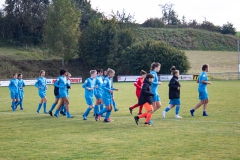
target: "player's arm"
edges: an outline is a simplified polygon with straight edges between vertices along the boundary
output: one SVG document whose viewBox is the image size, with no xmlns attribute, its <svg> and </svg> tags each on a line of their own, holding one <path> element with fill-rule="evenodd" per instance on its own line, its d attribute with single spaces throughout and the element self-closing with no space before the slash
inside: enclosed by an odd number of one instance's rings
<svg viewBox="0 0 240 160">
<path fill-rule="evenodd" d="M 139 89 L 141 89 L 141 86 L 139 85 L 140 81 L 139 83 L 140 79 L 138 78 L 136 82 L 134 82 L 134 86 Z"/>
<path fill-rule="evenodd" d="M 206 75 L 205 77 L 202 77 L 204 78 L 200 81 L 204 84 L 211 84 L 210 80 L 209 82 Z"/>
<path fill-rule="evenodd" d="M 12 80 L 10 80 L 10 82 L 8 86 L 9 90 L 12 91 Z"/>
<path fill-rule="evenodd" d="M 35 83 L 35 87 L 39 88 L 39 79 L 37 79 L 37 81 Z"/>
</svg>

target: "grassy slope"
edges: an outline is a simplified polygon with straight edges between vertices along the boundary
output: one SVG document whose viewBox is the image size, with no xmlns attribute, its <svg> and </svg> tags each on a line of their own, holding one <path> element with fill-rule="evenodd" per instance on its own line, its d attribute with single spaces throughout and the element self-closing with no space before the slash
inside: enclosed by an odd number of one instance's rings
<svg viewBox="0 0 240 160">
<path fill-rule="evenodd" d="M 209 64 L 210 66 L 210 72 L 214 73 L 231 72 L 236 72 L 238 71 L 237 52 L 231 52 L 213 51 L 185 51 L 186 54 L 190 62 L 191 68 L 188 72 L 189 73 L 199 73 L 203 64 Z"/>
<path fill-rule="evenodd" d="M 141 28 L 137 31 L 138 35 L 138 38 L 140 41 L 144 41 L 152 39 L 153 40 L 160 40 L 170 44 L 175 47 L 180 49 L 187 50 L 205 50 L 230 51 L 236 51 L 237 48 L 236 43 L 237 39 L 240 39 L 235 36 L 227 35 L 223 35 L 219 33 L 216 33 L 203 30 L 189 29 L 174 29 L 154 28 Z"/>
<path fill-rule="evenodd" d="M 239 81 L 218 81 L 207 87 L 211 98 L 208 110 L 210 117 L 201 117 L 202 108 L 195 112 L 195 117 L 190 116 L 189 111 L 198 101 L 197 84 L 194 82 L 181 82 L 182 86 L 181 96 L 182 104 L 180 114 L 184 118 L 180 120 L 174 119 L 174 109 L 168 112 L 166 120 L 161 118 L 161 113 L 168 104 L 168 92 L 167 81 L 159 89 L 162 100 L 163 107 L 153 115 L 154 126 L 149 128 L 143 127 L 144 120 L 140 120 L 140 126 L 136 125 L 132 117 L 138 112 L 135 109 L 133 115 L 129 114 L 128 107 L 136 102 L 135 93 L 135 89 L 132 83 L 114 83 L 120 90 L 115 93 L 115 97 L 119 111 L 112 113 L 112 117 L 115 121 L 110 124 L 106 124 L 94 121 L 91 111 L 88 121 L 83 121 L 81 116 L 86 108 L 83 90 L 80 85 L 72 85 L 72 89 L 70 92 L 70 101 L 71 113 L 75 116 L 72 120 L 64 117 L 57 118 L 42 114 L 37 114 L 36 110 L 39 98 L 35 87 L 26 87 L 24 104 L 25 110 L 14 113 L 10 110 L 9 90 L 5 87 L 0 89 L 0 129 L 0 159 L 69 159 L 197 159 L 240 159 L 239 151 L 240 147 L 239 141 L 240 127 L 238 101 L 240 97 L 238 93 L 240 85 Z M 53 87 L 49 85 L 48 98 L 48 110 L 55 99 L 52 94 Z"/>
</svg>

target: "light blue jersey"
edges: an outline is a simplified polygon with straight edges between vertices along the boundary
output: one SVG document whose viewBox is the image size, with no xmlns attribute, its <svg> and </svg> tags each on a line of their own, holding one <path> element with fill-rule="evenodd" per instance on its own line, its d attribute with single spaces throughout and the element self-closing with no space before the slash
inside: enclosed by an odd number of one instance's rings
<svg viewBox="0 0 240 160">
<path fill-rule="evenodd" d="M 199 89 L 201 89 L 205 90 L 207 86 L 207 84 L 203 83 L 202 84 L 202 80 L 206 82 L 208 81 L 207 73 L 203 71 L 199 76 L 198 79 L 199 83 L 199 87 L 198 85 Z"/>
<path fill-rule="evenodd" d="M 160 98 L 158 94 L 158 87 L 159 83 L 158 85 L 159 81 L 158 83 L 158 77 L 156 71 L 152 70 L 151 73 L 154 77 L 154 79 L 152 83 L 151 84 L 152 93 L 154 94 L 153 98 L 153 102 L 159 102 L 160 100 Z"/>
<path fill-rule="evenodd" d="M 69 99 L 69 90 L 71 86 L 71 81 L 69 80 L 67 80 L 67 94 Z"/>
<path fill-rule="evenodd" d="M 151 87 L 153 94 L 156 93 L 158 93 L 158 78 L 157 74 L 153 69 L 150 74 L 152 74 L 154 77 L 154 79 L 152 83 L 151 82 Z"/>
<path fill-rule="evenodd" d="M 11 79 L 8 87 L 10 91 L 11 100 L 12 99 L 19 99 L 19 90 L 18 83 L 18 79 L 12 78 L 14 79 Z"/>
<path fill-rule="evenodd" d="M 35 84 L 35 85 L 38 89 L 38 93 L 41 98 L 45 98 L 46 96 L 47 85 L 46 84 L 46 78 L 40 76 L 37 80 Z"/>
<path fill-rule="evenodd" d="M 103 81 L 103 77 L 101 76 L 97 76 L 96 79 L 96 86 L 97 86 L 99 87 L 95 88 L 94 92 L 96 99 L 98 99 L 102 98 L 102 94 L 103 90 L 102 89 Z"/>
<path fill-rule="evenodd" d="M 91 77 L 89 78 L 87 78 L 83 84 L 82 87 L 83 88 L 85 89 L 85 95 L 86 103 L 91 106 L 93 105 L 93 101 L 94 89 L 92 90 L 86 89 L 89 88 L 94 88 L 96 85 L 96 79 L 92 79 Z"/>
<path fill-rule="evenodd" d="M 106 77 L 104 81 L 102 86 L 103 92 L 103 101 L 106 106 L 108 106 L 113 103 L 112 100 L 112 94 L 108 91 L 112 90 L 114 90 L 116 89 L 112 87 L 113 83 L 112 85 L 112 78 Z"/>
<path fill-rule="evenodd" d="M 8 87 L 11 93 L 18 94 L 19 92 L 18 81 L 19 80 L 14 78 L 12 79 L 11 79 L 9 84 Z"/>
<path fill-rule="evenodd" d="M 60 76 L 58 79 L 58 83 L 55 84 L 55 87 L 56 85 L 59 89 L 59 97 L 62 98 L 67 97 L 67 80 L 65 76 Z"/>
<path fill-rule="evenodd" d="M 24 97 L 24 91 L 25 83 L 23 79 L 19 79 L 18 81 L 19 93 L 19 97 L 23 99 Z"/>
<path fill-rule="evenodd" d="M 199 98 L 200 100 L 204 100 L 208 99 L 209 95 L 208 97 L 207 87 L 207 84 L 203 83 L 202 84 L 202 80 L 206 82 L 208 81 L 207 74 L 207 73 L 203 71 L 198 78 L 199 86 L 198 85 Z"/>
</svg>

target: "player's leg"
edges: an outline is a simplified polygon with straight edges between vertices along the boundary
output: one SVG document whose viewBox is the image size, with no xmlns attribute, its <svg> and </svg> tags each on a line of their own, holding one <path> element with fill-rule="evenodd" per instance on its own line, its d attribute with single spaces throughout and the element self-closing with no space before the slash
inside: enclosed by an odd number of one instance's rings
<svg viewBox="0 0 240 160">
<path fill-rule="evenodd" d="M 209 100 L 207 99 L 206 99 L 204 104 L 203 111 L 203 116 L 208 116 L 208 114 L 206 112 Z"/>
<path fill-rule="evenodd" d="M 166 117 L 166 113 L 172 108 L 175 107 L 173 100 L 170 100 L 169 105 L 169 106 L 165 108 L 165 109 L 162 113 L 162 117 L 165 118 Z"/>
<path fill-rule="evenodd" d="M 55 99 L 55 101 L 52 105 L 49 111 L 49 113 L 52 117 L 52 112 L 58 103 L 59 101 L 59 96 L 56 96 Z"/>
<path fill-rule="evenodd" d="M 44 111 L 45 114 L 48 114 L 46 107 L 47 109 L 47 100 L 46 95 L 43 99 L 43 103 Z"/>
</svg>

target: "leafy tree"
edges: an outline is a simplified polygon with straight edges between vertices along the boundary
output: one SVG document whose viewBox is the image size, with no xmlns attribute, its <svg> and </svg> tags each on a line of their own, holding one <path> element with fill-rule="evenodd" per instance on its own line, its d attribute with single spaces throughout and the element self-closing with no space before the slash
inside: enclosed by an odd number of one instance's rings
<svg viewBox="0 0 240 160">
<path fill-rule="evenodd" d="M 46 12 L 49 5 L 49 0 L 40 0 L 36 1 L 32 0 L 6 0 L 4 10 L 6 13 L 5 22 L 4 20 L 5 29 L 7 26 L 7 30 L 5 30 L 5 38 L 12 39 L 18 41 L 22 43 L 31 43 L 38 44 L 42 42 L 43 25 L 45 20 Z"/>
<path fill-rule="evenodd" d="M 178 15 L 177 13 L 173 8 L 174 4 L 170 3 L 165 3 L 167 4 L 159 5 L 161 7 L 162 13 L 162 18 L 163 22 L 167 25 L 178 25 L 182 22 L 178 19 Z"/>
<path fill-rule="evenodd" d="M 229 34 L 236 35 L 237 31 L 236 33 L 236 28 L 234 27 L 232 23 L 227 22 L 227 24 L 223 24 L 222 28 L 221 29 L 221 33 L 224 34 Z"/>
<path fill-rule="evenodd" d="M 91 2 L 88 0 L 73 0 L 73 2 L 75 2 L 77 9 L 81 11 L 81 19 L 80 26 L 81 30 L 83 30 L 87 28 L 89 22 L 92 18 L 96 16 L 96 17 L 100 18 L 103 17 L 102 13 L 98 12 L 98 10 L 94 10 L 91 5 Z"/>
<path fill-rule="evenodd" d="M 52 54 L 54 54 L 62 57 L 62 64 L 64 67 L 64 61 L 72 58 L 76 55 L 78 48 L 78 42 L 80 35 L 80 31 L 79 27 L 80 19 L 81 14 L 79 10 L 76 9 L 75 3 L 74 3 L 69 0 L 53 0 L 51 6 L 50 4 L 49 10 L 47 14 L 46 21 L 44 28 L 45 33 L 44 37 L 45 43 L 46 43 L 48 48 L 51 50 Z"/>
<path fill-rule="evenodd" d="M 181 51 L 170 46 L 169 45 L 159 41 L 145 41 L 147 42 L 138 43 L 131 46 L 122 52 L 122 68 L 119 72 L 121 73 L 119 74 L 138 74 L 140 70 L 144 69 L 148 71 L 152 62 L 160 62 L 162 66 L 161 69 L 160 73 L 167 74 L 169 73 L 169 70 L 173 65 L 180 70 L 181 73 L 186 73 L 190 67 L 190 64 L 185 53 Z"/>
</svg>

